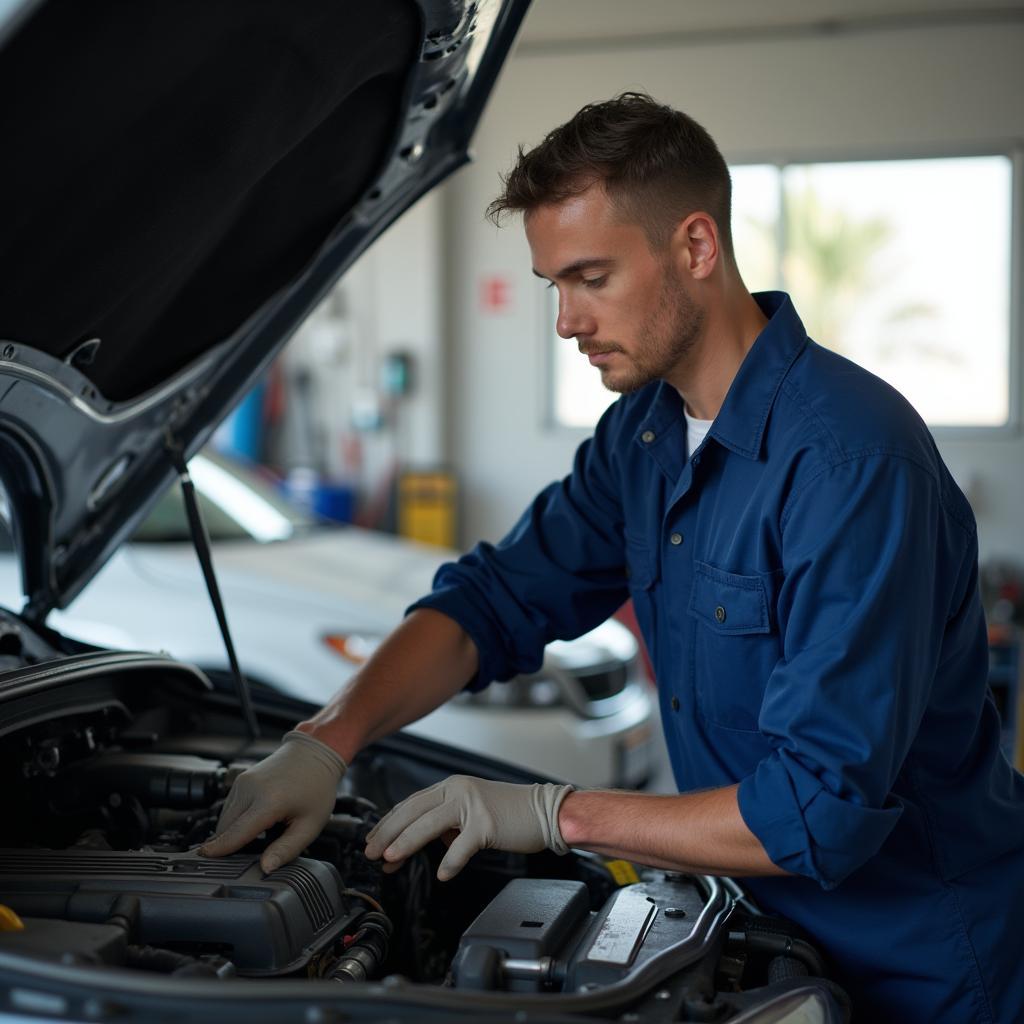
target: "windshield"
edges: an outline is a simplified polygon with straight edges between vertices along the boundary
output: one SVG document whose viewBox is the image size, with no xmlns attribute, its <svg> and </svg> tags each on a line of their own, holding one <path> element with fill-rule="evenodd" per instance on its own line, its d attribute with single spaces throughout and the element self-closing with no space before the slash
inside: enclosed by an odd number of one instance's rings
<svg viewBox="0 0 1024 1024">
<path fill-rule="evenodd" d="M 193 457 L 188 466 L 211 541 L 252 540 L 267 542 L 286 539 L 315 525 L 315 519 L 284 499 L 259 473 L 241 463 L 222 455 L 205 452 Z M 132 538 L 134 542 L 153 543 L 190 542 L 191 536 L 180 486 L 175 483 L 163 495 L 148 517 L 139 526 Z"/>
</svg>

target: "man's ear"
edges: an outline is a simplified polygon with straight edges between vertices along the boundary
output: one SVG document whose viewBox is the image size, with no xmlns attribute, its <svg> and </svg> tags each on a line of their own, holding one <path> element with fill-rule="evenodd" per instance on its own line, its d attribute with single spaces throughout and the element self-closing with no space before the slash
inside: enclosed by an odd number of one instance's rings
<svg viewBox="0 0 1024 1024">
<path fill-rule="evenodd" d="M 698 211 L 691 214 L 678 224 L 670 240 L 673 259 L 679 271 L 695 280 L 702 280 L 708 278 L 719 261 L 720 247 L 717 226 L 713 218 L 705 212 Z"/>
</svg>

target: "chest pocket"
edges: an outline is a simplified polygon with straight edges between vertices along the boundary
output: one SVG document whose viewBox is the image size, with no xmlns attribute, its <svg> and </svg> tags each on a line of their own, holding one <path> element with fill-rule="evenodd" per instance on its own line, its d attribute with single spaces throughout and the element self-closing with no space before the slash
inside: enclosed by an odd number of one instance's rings
<svg viewBox="0 0 1024 1024">
<path fill-rule="evenodd" d="M 782 654 L 774 615 L 773 574 L 744 575 L 724 571 L 704 562 L 697 562 L 688 612 L 696 619 L 693 632 L 692 666 L 698 706 L 702 717 L 709 723 L 736 730 L 755 732 L 767 680 Z"/>
</svg>

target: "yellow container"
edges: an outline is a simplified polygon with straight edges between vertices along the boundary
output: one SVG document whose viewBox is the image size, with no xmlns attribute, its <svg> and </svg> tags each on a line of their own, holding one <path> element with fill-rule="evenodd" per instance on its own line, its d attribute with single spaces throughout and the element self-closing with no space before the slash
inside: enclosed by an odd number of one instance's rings
<svg viewBox="0 0 1024 1024">
<path fill-rule="evenodd" d="M 457 483 L 453 473 L 441 470 L 433 471 L 404 471 L 399 475 L 397 491 L 398 533 L 403 537 L 425 543 L 449 548 L 456 546 L 456 525 Z"/>
</svg>

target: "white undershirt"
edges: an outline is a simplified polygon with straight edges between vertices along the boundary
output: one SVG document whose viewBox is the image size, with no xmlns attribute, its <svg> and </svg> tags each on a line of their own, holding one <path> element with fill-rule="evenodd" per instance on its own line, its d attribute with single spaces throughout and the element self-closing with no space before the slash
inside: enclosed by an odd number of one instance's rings
<svg viewBox="0 0 1024 1024">
<path fill-rule="evenodd" d="M 700 446 L 712 426 L 713 420 L 696 419 L 689 414 L 684 407 L 684 413 L 687 426 L 687 452 L 688 458 L 692 456 L 694 451 Z"/>
</svg>

